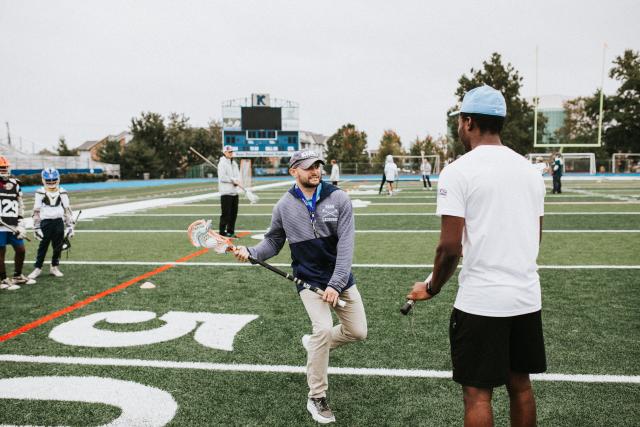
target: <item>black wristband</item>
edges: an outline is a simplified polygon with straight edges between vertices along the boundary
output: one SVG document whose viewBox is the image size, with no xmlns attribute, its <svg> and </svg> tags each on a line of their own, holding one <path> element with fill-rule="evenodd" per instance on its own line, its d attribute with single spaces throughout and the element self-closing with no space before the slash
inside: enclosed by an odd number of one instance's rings
<svg viewBox="0 0 640 427">
<path fill-rule="evenodd" d="M 431 287 L 431 281 L 427 282 L 426 291 L 429 295 L 433 296 L 437 295 L 438 292 L 434 292 Z"/>
</svg>

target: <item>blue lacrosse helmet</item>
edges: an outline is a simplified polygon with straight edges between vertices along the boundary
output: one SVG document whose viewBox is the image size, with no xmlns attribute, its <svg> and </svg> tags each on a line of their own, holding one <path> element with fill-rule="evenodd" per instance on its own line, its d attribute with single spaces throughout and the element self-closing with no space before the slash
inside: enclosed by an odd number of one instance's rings
<svg viewBox="0 0 640 427">
<path fill-rule="evenodd" d="M 57 191 L 60 181 L 60 175 L 59 171 L 54 168 L 45 168 L 41 173 L 42 180 L 43 184 L 48 191 Z"/>
</svg>

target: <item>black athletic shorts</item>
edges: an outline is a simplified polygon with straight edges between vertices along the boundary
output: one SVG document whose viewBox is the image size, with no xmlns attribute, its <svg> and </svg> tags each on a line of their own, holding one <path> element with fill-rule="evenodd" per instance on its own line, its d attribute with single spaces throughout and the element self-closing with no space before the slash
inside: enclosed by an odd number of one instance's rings
<svg viewBox="0 0 640 427">
<path fill-rule="evenodd" d="M 509 371 L 521 373 L 540 373 L 546 371 L 546 359 L 540 311 L 512 317 L 492 317 L 470 314 L 454 308 L 450 320 L 449 331 L 454 380 L 464 386 L 483 388 L 491 388 L 507 384 Z"/>
</svg>

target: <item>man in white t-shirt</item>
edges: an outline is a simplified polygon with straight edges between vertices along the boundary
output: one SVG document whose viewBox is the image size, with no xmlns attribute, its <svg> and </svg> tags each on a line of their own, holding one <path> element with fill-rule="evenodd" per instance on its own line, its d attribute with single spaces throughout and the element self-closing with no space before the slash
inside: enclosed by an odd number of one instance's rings
<svg viewBox="0 0 640 427">
<path fill-rule="evenodd" d="M 434 297 L 455 271 L 460 257 L 465 255 L 459 278 L 459 286 L 449 327 L 454 380 L 462 385 L 465 411 L 465 426 L 493 425 L 491 400 L 493 388 L 506 385 L 510 400 L 511 425 L 536 425 L 536 406 L 529 375 L 547 370 L 541 319 L 541 291 L 536 262 L 541 235 L 545 188 L 542 176 L 526 159 L 501 143 L 500 134 L 506 114 L 506 104 L 500 92 L 486 85 L 469 91 L 464 97 L 458 119 L 458 133 L 467 153 L 443 169 L 438 182 L 437 213 L 441 218 L 441 235 L 435 258 L 432 279 L 429 283 L 417 282 L 408 297 L 415 300 L 425 300 Z"/>
</svg>

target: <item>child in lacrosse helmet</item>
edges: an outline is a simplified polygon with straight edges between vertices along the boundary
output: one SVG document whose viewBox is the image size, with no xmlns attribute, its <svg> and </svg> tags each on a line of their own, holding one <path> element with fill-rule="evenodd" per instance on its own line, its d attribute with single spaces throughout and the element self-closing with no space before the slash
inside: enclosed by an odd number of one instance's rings
<svg viewBox="0 0 640 427">
<path fill-rule="evenodd" d="M 24 208 L 21 189 L 19 180 L 10 176 L 10 165 L 9 161 L 6 157 L 0 156 L 0 282 L 0 289 L 16 290 L 20 288 L 20 285 L 35 283 L 35 281 L 29 279 L 22 274 L 22 269 L 25 257 L 25 249 L 23 240 L 26 234 L 23 220 Z M 7 278 L 5 266 L 5 261 L 6 247 L 9 243 L 14 249 L 14 274 L 13 278 Z"/>
<path fill-rule="evenodd" d="M 63 273 L 59 269 L 60 258 L 65 239 L 73 237 L 74 233 L 74 223 L 68 193 L 60 185 L 60 172 L 53 168 L 46 168 L 41 173 L 43 186 L 36 191 L 33 211 L 34 235 L 40 241 L 34 269 L 27 278 L 34 279 L 41 274 L 44 261 L 50 243 L 53 251 L 50 272 L 54 277 L 62 277 Z"/>
</svg>

